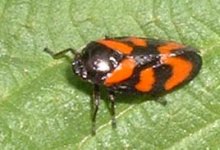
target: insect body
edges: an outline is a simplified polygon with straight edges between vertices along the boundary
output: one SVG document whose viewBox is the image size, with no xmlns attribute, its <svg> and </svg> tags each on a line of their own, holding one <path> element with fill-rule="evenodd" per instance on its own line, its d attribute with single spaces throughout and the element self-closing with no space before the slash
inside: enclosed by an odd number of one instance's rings
<svg viewBox="0 0 220 150">
<path fill-rule="evenodd" d="M 91 42 L 84 47 L 81 53 L 76 53 L 70 48 L 56 54 L 47 49 L 44 49 L 54 57 L 59 56 L 69 51 L 73 52 L 75 56 L 72 64 L 73 72 L 84 80 L 88 81 L 94 85 L 94 89 L 93 96 L 94 102 L 93 125 L 95 126 L 96 115 L 98 110 L 99 100 L 99 88 L 102 84 L 108 90 L 111 103 L 112 122 L 115 127 L 115 121 L 114 117 L 115 113 L 114 106 L 115 99 L 114 96 L 115 92 L 134 92 L 151 94 L 156 95 L 173 90 L 174 88 L 187 82 L 194 78 L 198 73 L 202 65 L 202 61 L 200 56 L 195 49 L 175 42 L 144 38 L 134 37 L 120 37 L 116 38 L 107 38 Z M 95 134 L 94 126 L 93 130 Z"/>
</svg>

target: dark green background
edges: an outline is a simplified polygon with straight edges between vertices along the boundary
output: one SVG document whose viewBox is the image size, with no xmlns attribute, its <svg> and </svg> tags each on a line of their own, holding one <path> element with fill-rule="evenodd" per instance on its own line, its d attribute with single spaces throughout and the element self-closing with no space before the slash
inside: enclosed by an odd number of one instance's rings
<svg viewBox="0 0 220 150">
<path fill-rule="evenodd" d="M 63 0 L 0 0 L 0 149 L 41 149 L 55 149 L 59 150 L 68 149 L 196 149 L 216 149 L 220 147 L 220 43 L 220 0 L 195 0 L 191 1 L 185 0 Z M 90 98 L 92 87 L 72 74 L 69 59 L 54 60 L 42 51 L 47 46 L 56 51 L 71 47 L 78 49 L 90 41 L 106 36 L 125 36 L 130 35 L 173 40 L 198 48 L 203 58 L 203 67 L 200 73 L 191 83 L 159 99 L 168 101 L 166 107 L 154 101 L 146 101 L 154 99 L 144 96 L 130 96 L 122 95 L 118 96 L 117 110 L 117 130 L 112 130 L 110 122 L 110 116 L 107 106 L 106 94 L 101 98 L 105 99 L 101 104 L 97 122 L 97 136 L 91 137 L 90 133 L 91 127 L 90 114 Z"/>
</svg>

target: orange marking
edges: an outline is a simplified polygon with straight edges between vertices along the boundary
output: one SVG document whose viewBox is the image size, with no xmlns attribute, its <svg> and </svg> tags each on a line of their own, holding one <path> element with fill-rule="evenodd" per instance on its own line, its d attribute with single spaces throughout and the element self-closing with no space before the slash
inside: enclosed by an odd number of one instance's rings
<svg viewBox="0 0 220 150">
<path fill-rule="evenodd" d="M 143 39 L 134 37 L 131 37 L 127 39 L 133 43 L 133 44 L 137 46 L 141 46 L 146 47 L 147 46 L 147 42 L 146 39 Z"/>
<path fill-rule="evenodd" d="M 153 68 L 147 68 L 140 72 L 140 80 L 135 86 L 135 88 L 139 91 L 144 92 L 148 92 L 153 88 L 153 84 L 155 83 L 154 71 Z"/>
<path fill-rule="evenodd" d="M 186 47 L 178 43 L 172 42 L 170 42 L 165 45 L 161 45 L 163 46 L 158 47 L 158 49 L 161 54 L 168 53 L 169 53 L 173 50 L 178 49 Z"/>
<path fill-rule="evenodd" d="M 136 65 L 135 60 L 131 58 L 126 58 L 128 59 L 124 59 L 113 72 L 109 73 L 107 76 L 106 81 L 105 79 L 104 83 L 106 86 L 110 86 L 114 84 L 116 84 L 122 81 L 127 79 L 132 76 L 133 72 L 134 69 Z"/>
<path fill-rule="evenodd" d="M 109 48 L 110 48 L 116 51 L 120 52 L 124 54 L 130 54 L 132 52 L 133 48 L 125 44 L 118 41 L 111 40 L 107 40 L 105 39 L 103 40 L 99 40 L 98 43 L 100 43 L 108 47 Z"/>
<path fill-rule="evenodd" d="M 184 81 L 190 74 L 193 68 L 193 65 L 188 61 L 181 58 L 175 57 L 171 58 L 173 57 L 167 58 L 165 57 L 163 61 L 165 62 L 163 63 L 170 65 L 172 68 L 172 73 L 173 73 L 171 77 L 166 81 L 165 86 L 164 86 L 166 90 L 170 90 L 176 86 Z"/>
</svg>

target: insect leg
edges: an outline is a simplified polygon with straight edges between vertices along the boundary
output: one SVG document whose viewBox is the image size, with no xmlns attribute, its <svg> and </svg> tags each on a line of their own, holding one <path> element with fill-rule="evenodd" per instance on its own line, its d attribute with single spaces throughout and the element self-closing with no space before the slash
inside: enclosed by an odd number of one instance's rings
<svg viewBox="0 0 220 150">
<path fill-rule="evenodd" d="M 92 122 L 92 135 L 95 135 L 96 133 L 96 118 L 99 106 L 100 96 L 100 91 L 99 86 L 95 84 L 94 86 L 93 93 L 93 98 L 92 96 L 93 103 L 93 107 Z"/>
<path fill-rule="evenodd" d="M 110 112 L 111 110 L 112 123 L 112 127 L 115 128 L 116 128 L 116 124 L 115 113 L 115 95 L 113 91 L 109 91 L 109 97 L 111 104 L 111 108 Z"/>
</svg>

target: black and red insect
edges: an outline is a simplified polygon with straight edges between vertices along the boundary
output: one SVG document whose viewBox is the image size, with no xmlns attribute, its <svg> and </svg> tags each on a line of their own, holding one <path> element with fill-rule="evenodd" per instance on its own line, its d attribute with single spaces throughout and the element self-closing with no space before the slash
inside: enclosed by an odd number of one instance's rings
<svg viewBox="0 0 220 150">
<path fill-rule="evenodd" d="M 93 121 L 93 133 L 95 133 L 95 126 L 96 116 L 98 109 L 100 97 L 100 86 L 104 86 L 108 90 L 111 103 L 112 126 L 115 126 L 115 92 L 130 92 L 145 93 L 154 95 L 158 95 L 162 93 L 168 92 L 194 78 L 198 73 L 202 64 L 202 60 L 196 49 L 176 42 L 145 38 L 135 37 L 126 37 L 110 38 L 106 37 L 106 38 L 88 43 L 83 49 L 81 53 L 77 53 L 71 48 L 62 51 L 58 53 L 54 53 L 46 48 L 45 51 L 52 55 L 55 58 L 62 56 L 67 52 L 71 51 L 75 56 L 72 65 L 73 72 L 84 80 L 88 81 L 94 85 L 93 98 L 94 109 L 92 121 Z"/>
</svg>

